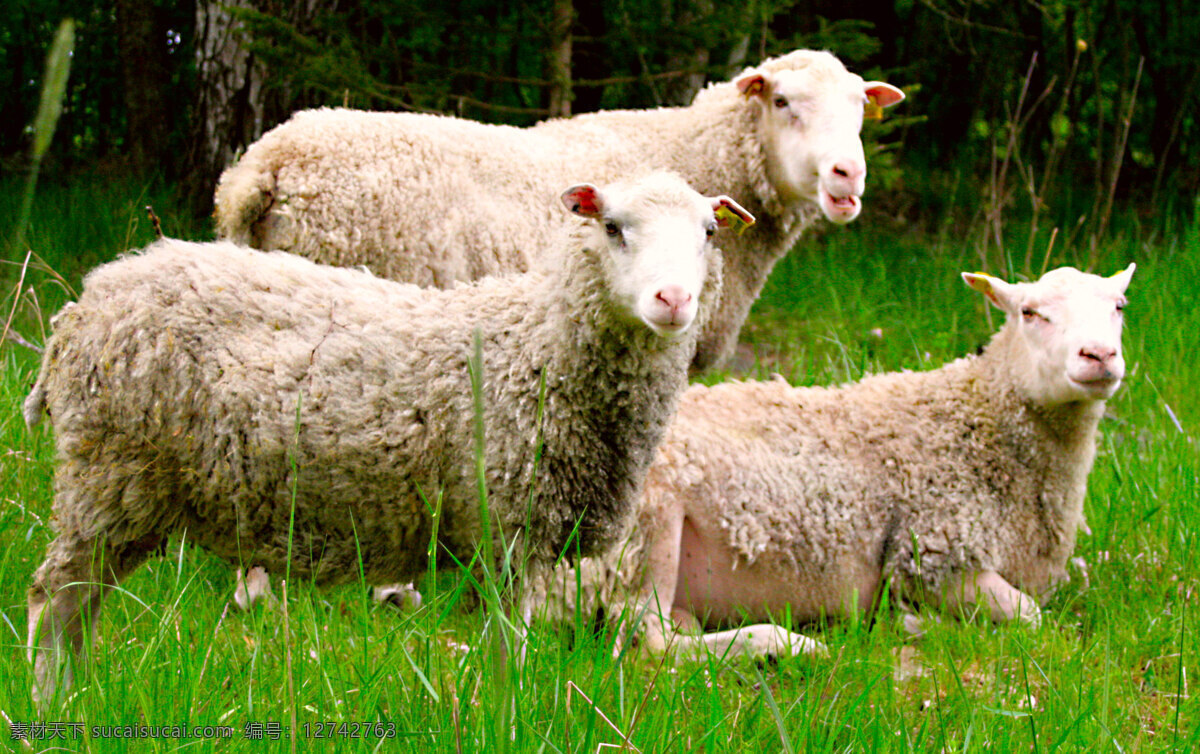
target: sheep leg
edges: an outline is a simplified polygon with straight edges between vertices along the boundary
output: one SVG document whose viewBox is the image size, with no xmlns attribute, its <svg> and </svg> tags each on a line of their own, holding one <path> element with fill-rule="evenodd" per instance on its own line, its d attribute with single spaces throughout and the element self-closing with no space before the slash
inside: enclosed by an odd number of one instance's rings
<svg viewBox="0 0 1200 754">
<path fill-rule="evenodd" d="M 243 611 L 249 611 L 259 600 L 264 599 L 270 604 L 274 604 L 276 600 L 271 589 L 269 575 L 263 567 L 255 566 L 246 571 L 238 567 L 235 577 L 234 603 L 237 608 Z"/>
<path fill-rule="evenodd" d="M 660 654 L 666 651 L 670 643 L 670 636 L 676 632 L 672 620 L 698 626 L 700 622 L 688 611 L 674 606 L 679 574 L 679 566 L 684 510 L 668 506 L 657 511 L 654 523 L 645 529 L 650 540 L 646 544 L 646 570 L 642 586 L 633 608 L 626 613 L 640 619 L 638 630 L 642 644 L 651 654 Z M 619 656 L 623 644 L 620 640 L 614 648 L 614 656 Z"/>
<path fill-rule="evenodd" d="M 518 587 L 519 593 L 506 607 L 507 619 L 513 630 L 512 646 L 517 662 L 523 667 L 527 661 L 528 635 L 536 601 L 534 588 L 528 584 L 523 584 Z M 504 643 L 506 661 L 509 649 L 508 644 Z"/>
<path fill-rule="evenodd" d="M 276 604 L 276 599 L 271 589 L 269 574 L 260 566 L 255 566 L 247 570 L 238 567 L 235 575 L 234 604 L 240 611 L 247 611 L 264 598 L 268 604 Z M 411 582 L 372 587 L 371 599 L 377 603 L 389 604 L 405 612 L 414 611 L 422 606 L 422 595 Z"/>
<path fill-rule="evenodd" d="M 750 625 L 736 629 L 704 634 L 702 624 L 692 612 L 676 606 L 670 612 L 674 630 L 669 637 L 661 620 L 655 622 L 653 640 L 645 640 L 647 648 L 652 653 L 661 653 L 671 649 L 679 655 L 694 659 L 701 659 L 710 654 L 720 657 L 783 658 L 804 655 L 827 655 L 828 651 L 824 644 L 814 639 L 770 623 Z"/>
<path fill-rule="evenodd" d="M 105 592 L 149 556 L 161 543 L 161 537 L 151 537 L 142 541 L 114 546 L 96 540 L 61 535 L 49 546 L 45 560 L 34 575 L 33 583 L 28 592 L 28 658 L 35 668 L 32 695 L 36 705 L 45 705 L 54 698 L 56 691 L 64 691 L 71 686 L 73 678 L 72 659 L 82 651 L 85 623 L 96 619 Z"/>
<path fill-rule="evenodd" d="M 691 610 L 677 606 L 673 606 L 670 612 L 671 619 L 677 631 L 684 633 L 691 633 L 698 634 L 703 632 L 703 627 L 700 621 Z"/>
<path fill-rule="evenodd" d="M 422 595 L 415 587 L 413 582 L 395 583 L 384 586 L 377 586 L 372 588 L 372 599 L 377 602 L 389 604 L 406 612 L 418 609 L 422 604 Z"/>
<path fill-rule="evenodd" d="M 664 506 L 657 514 L 653 526 L 647 527 L 651 539 L 647 544 L 647 570 L 640 599 L 642 608 L 637 614 L 642 614 L 641 640 L 648 653 L 656 655 L 672 650 L 680 656 L 698 659 L 710 653 L 720 656 L 787 657 L 802 654 L 824 654 L 827 650 L 820 642 L 772 624 L 760 624 L 733 630 L 704 634 L 701 622 L 692 611 L 676 603 L 685 513 L 681 507 Z"/>
<path fill-rule="evenodd" d="M 827 655 L 828 651 L 823 643 L 775 624 L 763 623 L 718 632 L 695 635 L 678 635 L 673 638 L 673 646 L 677 653 L 698 660 L 709 654 L 719 657 L 743 657 L 759 659 L 792 657 L 802 655 Z"/>
<path fill-rule="evenodd" d="M 946 606 L 953 609 L 976 605 L 987 606 L 991 619 L 996 622 L 1019 620 L 1035 628 L 1039 626 L 1041 621 L 1040 609 L 1034 598 L 1017 589 L 994 570 L 957 574 L 947 582 L 944 599 Z"/>
<path fill-rule="evenodd" d="M 537 565 L 530 562 L 522 580 L 517 583 L 513 591 L 502 597 L 500 607 L 505 614 L 508 624 L 513 627 L 512 646 L 507 642 L 502 642 L 503 663 L 507 664 L 510 654 L 515 655 L 516 661 L 523 667 L 528 660 L 528 635 L 536 605 L 544 599 L 551 574 Z"/>
</svg>

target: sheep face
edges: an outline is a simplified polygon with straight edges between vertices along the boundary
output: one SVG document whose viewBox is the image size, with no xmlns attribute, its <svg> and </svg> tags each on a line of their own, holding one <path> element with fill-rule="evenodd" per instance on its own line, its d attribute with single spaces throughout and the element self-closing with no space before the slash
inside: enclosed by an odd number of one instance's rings
<svg viewBox="0 0 1200 754">
<path fill-rule="evenodd" d="M 866 106 L 876 118 L 882 109 L 904 100 L 904 94 L 900 89 L 882 82 L 868 82 L 849 72 L 831 54 L 800 51 L 770 62 L 770 68 L 750 69 L 733 81 L 735 85 L 759 110 L 760 136 L 765 147 L 768 176 L 779 193 L 789 202 L 808 201 L 817 204 L 828 219 L 842 225 L 857 218 L 865 185 L 866 165 L 860 134 Z"/>
<path fill-rule="evenodd" d="M 1123 379 L 1125 367 L 1121 341 L 1126 289 L 1136 266 L 1131 264 L 1127 269 L 1107 279 L 1066 267 L 1047 272 L 1038 282 L 1010 284 L 983 274 L 962 273 L 964 280 L 1007 314 L 1008 322 L 1005 328 L 1015 330 L 1014 375 L 1031 400 L 1044 407 L 1073 402 L 1105 400 L 1113 395 Z"/>
<path fill-rule="evenodd" d="M 701 293 L 713 267 L 712 237 L 718 228 L 733 225 L 744 227 L 755 222 L 751 214 L 727 196 L 703 197 L 675 175 L 660 173 L 634 183 L 609 185 L 602 190 L 591 184 L 572 185 L 560 197 L 569 211 L 595 222 L 595 242 L 590 247 L 604 254 L 610 296 L 617 306 L 661 336 L 675 337 L 687 331 L 698 315 Z"/>
</svg>

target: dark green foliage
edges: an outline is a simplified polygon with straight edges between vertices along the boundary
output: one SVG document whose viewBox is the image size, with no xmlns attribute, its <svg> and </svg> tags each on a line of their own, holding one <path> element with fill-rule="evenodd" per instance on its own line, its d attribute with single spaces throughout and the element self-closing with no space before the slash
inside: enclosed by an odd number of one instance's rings
<svg viewBox="0 0 1200 754">
<path fill-rule="evenodd" d="M 940 166 L 967 157 L 975 175 L 985 175 L 997 146 L 1003 159 L 1008 125 L 1019 117 L 1026 121 L 1018 150 L 1037 184 L 1039 199 L 1063 209 L 1060 219 L 1067 220 L 1067 205 L 1108 193 L 1113 171 L 1120 165 L 1119 198 L 1165 200 L 1171 209 L 1189 218 L 1200 181 L 1200 155 L 1194 146 L 1200 134 L 1200 104 L 1194 91 L 1200 75 L 1200 14 L 1194 4 L 1182 2 L 1140 3 L 1101 3 L 1067 0 L 1048 4 L 971 2 L 896 3 L 899 23 L 894 64 L 905 66 L 924 87 L 919 109 L 934 127 L 921 138 L 921 155 Z M 1042 186 L 1044 168 L 1059 159 L 1058 171 Z M 1118 149 L 1132 103 L 1126 151 Z M 1021 113 L 1016 110 L 1022 86 L 1028 89 Z M 1137 73 L 1140 59 L 1145 64 L 1139 81 Z"/>
<path fill-rule="evenodd" d="M 267 13 L 239 8 L 235 14 L 247 24 L 252 49 L 281 74 L 274 84 L 294 86 L 305 104 L 345 104 L 366 109 L 412 109 L 454 113 L 486 121 L 528 124 L 545 117 L 549 82 L 543 59 L 551 43 L 549 23 L 551 0 L 529 3 L 460 2 L 452 9 L 409 0 L 365 0 L 350 14 L 331 12 L 317 14 L 308 28 L 299 29 Z M 581 50 L 574 77 L 588 106 L 572 108 L 576 112 L 603 107 L 639 107 L 669 104 L 671 85 L 688 74 L 725 78 L 732 48 L 762 21 L 757 13 L 737 10 L 699 12 L 685 6 L 668 10 L 655 3 L 598 4 L 599 11 L 578 7 L 572 31 Z"/>
<path fill-rule="evenodd" d="M 56 28 L 65 17 L 76 21 L 76 36 L 67 100 L 51 154 L 53 161 L 66 165 L 128 151 L 130 135 L 125 128 L 126 117 L 115 15 L 112 2 L 97 3 L 78 0 L 57 0 L 33 3 L 20 0 L 0 1 L 0 160 L 5 167 L 21 167 L 30 145 L 32 121 L 37 108 L 44 61 Z M 158 0 L 152 3 L 161 18 L 163 47 L 171 65 L 167 99 L 177 105 L 175 145 L 180 146 L 186 133 L 186 117 L 192 71 L 191 37 L 195 11 L 192 2 L 176 3 Z"/>
<path fill-rule="evenodd" d="M 1003 185 L 981 194 L 982 204 L 1037 215 L 1065 230 L 1084 215 L 1085 237 L 1105 234 L 1111 213 L 1107 201 L 1144 207 L 1155 216 L 1190 219 L 1200 179 L 1200 12 L 1189 0 L 1148 3 L 1059 0 L 1047 3 L 913 2 L 763 0 L 738 6 L 702 0 L 625 0 L 605 3 L 573 2 L 571 111 L 678 104 L 688 101 L 701 81 L 725 79 L 742 66 L 801 45 L 831 49 L 868 78 L 883 78 L 906 89 L 910 100 L 890 114 L 892 124 L 873 133 L 871 189 L 887 213 L 912 220 L 939 216 L 946 197 L 926 190 L 959 180 L 978 187 L 1008 159 Z M 524 126 L 548 115 L 554 0 L 432 3 L 415 0 L 324 0 L 300 10 L 273 0 L 249 0 L 232 11 L 242 24 L 254 65 L 266 66 L 266 129 L 298 108 L 346 104 L 359 108 L 428 110 Z M 46 46 L 61 17 L 75 17 L 79 31 L 67 104 L 54 155 L 59 164 L 130 153 L 139 136 L 129 131 L 114 0 L 103 2 L 0 2 L 0 159 L 17 167 L 26 151 Z M 196 7 L 216 7 L 214 0 L 176 3 L 153 2 L 169 72 L 172 148 L 160 167 L 166 175 L 187 175 L 194 130 L 188 114 L 195 90 Z"/>
</svg>

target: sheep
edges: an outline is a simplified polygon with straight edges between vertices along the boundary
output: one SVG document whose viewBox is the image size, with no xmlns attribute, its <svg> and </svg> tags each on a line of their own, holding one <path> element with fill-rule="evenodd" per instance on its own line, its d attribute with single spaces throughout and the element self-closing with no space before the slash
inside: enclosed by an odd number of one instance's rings
<svg viewBox="0 0 1200 754">
<path fill-rule="evenodd" d="M 636 526 L 625 542 L 600 559 L 584 560 L 581 575 L 561 567 L 551 587 L 550 617 L 582 600 L 641 623 L 643 646 L 661 654 L 673 645 L 682 657 L 714 653 L 762 657 L 825 651 L 820 642 L 768 622 L 699 635 L 697 629 L 789 615 L 799 623 L 871 610 L 889 581 L 899 603 L 926 603 L 955 610 L 978 609 L 997 622 L 1016 620 L 1036 628 L 1042 618 L 1037 599 L 1063 580 L 1079 527 L 1084 528 L 1083 503 L 1101 416 L 1124 376 L 1121 336 L 1126 289 L 1136 267 L 1106 279 L 1065 267 L 1046 273 L 1038 282 L 1010 284 L 984 274 L 962 273 L 965 282 L 1006 313 L 1007 321 L 980 355 L 958 359 L 932 371 L 886 373 L 836 388 L 793 387 L 781 379 L 691 387 L 685 393 L 646 480 Z"/>
<path fill-rule="evenodd" d="M 486 428 L 486 484 L 496 541 L 516 541 L 532 572 L 560 554 L 578 525 L 575 550 L 598 553 L 621 535 L 656 446 L 683 389 L 698 330 L 720 293 L 720 255 L 710 239 L 717 227 L 750 223 L 754 218 L 729 197 L 704 198 L 675 175 L 661 173 L 600 189 L 590 184 L 573 185 L 561 195 L 566 207 L 580 217 L 553 269 L 441 291 L 381 279 L 362 271 L 321 266 L 292 254 L 260 252 L 225 242 L 202 244 L 165 240 L 90 272 L 79 300 L 57 314 L 38 377 L 24 407 L 27 420 L 51 416 L 58 450 L 54 507 L 56 534 L 28 592 L 29 646 L 38 700 L 52 698 L 60 669 L 70 681 L 69 655 L 80 647 L 83 615 L 95 616 L 103 595 L 177 531 L 227 560 L 333 584 L 355 578 L 400 582 L 426 571 L 434 531 L 441 560 L 466 562 L 483 533 L 475 467 L 475 411 Z M 475 408 L 469 362 L 477 337 L 482 351 L 481 408 Z"/>
<path fill-rule="evenodd" d="M 828 52 L 798 50 L 748 69 L 730 81 L 704 88 L 689 107 L 597 112 L 516 129 L 437 115 L 322 109 L 300 112 L 256 141 L 221 177 L 214 197 L 218 236 L 260 248 L 287 250 L 327 264 L 366 266 L 381 277 L 442 288 L 488 275 L 525 271 L 565 219 L 553 211 L 555 191 L 584 174 L 604 182 L 640 169 L 675 170 L 700 192 L 735 195 L 759 221 L 754 231 L 725 241 L 725 284 L 719 309 L 701 335 L 693 372 L 716 365 L 733 350 L 743 322 L 772 268 L 820 213 L 839 225 L 854 220 L 861 210 L 866 168 L 860 133 L 865 104 L 875 109 L 900 103 L 904 92 L 884 82 L 865 82 Z"/>
</svg>

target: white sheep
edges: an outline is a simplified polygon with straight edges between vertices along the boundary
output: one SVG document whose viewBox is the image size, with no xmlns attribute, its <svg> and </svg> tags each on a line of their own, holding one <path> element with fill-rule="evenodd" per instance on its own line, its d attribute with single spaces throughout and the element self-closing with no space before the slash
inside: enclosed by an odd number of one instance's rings
<svg viewBox="0 0 1200 754">
<path fill-rule="evenodd" d="M 867 165 L 859 136 L 866 104 L 883 108 L 903 100 L 903 92 L 887 83 L 865 82 L 827 52 L 799 50 L 746 70 L 732 80 L 703 89 L 689 107 L 600 112 L 544 122 L 524 129 L 432 115 L 324 109 L 301 112 L 263 136 L 221 178 L 214 201 L 219 236 L 259 248 L 291 251 L 323 263 L 345 266 L 364 265 L 380 276 L 424 286 L 451 287 L 454 282 L 528 270 L 565 220 L 554 206 L 558 190 L 584 176 L 603 182 L 649 168 L 674 170 L 702 193 L 735 195 L 759 220 L 744 237 L 725 239 L 725 284 L 720 308 L 707 324 L 697 350 L 696 370 L 715 364 L 732 350 L 746 315 L 773 267 L 821 211 L 834 223 L 848 223 L 859 215 Z"/>
<path fill-rule="evenodd" d="M 687 389 L 646 481 L 637 524 L 626 542 L 601 559 L 584 560 L 581 594 L 575 593 L 576 575 L 565 568 L 556 572 L 550 610 L 573 610 L 575 599 L 598 600 L 607 610 L 642 619 L 642 641 L 653 652 L 673 646 L 686 655 L 727 652 L 757 656 L 822 651 L 819 642 L 768 623 L 698 635 L 698 628 L 784 617 L 803 622 L 869 611 L 890 581 L 895 598 L 965 610 L 977 607 L 997 622 L 1018 619 L 1036 627 L 1041 617 L 1036 597 L 1060 582 L 1083 520 L 1083 501 L 1104 405 L 1125 374 L 1121 343 L 1123 297 L 1135 265 L 1113 277 L 1104 278 L 1061 267 L 1035 282 L 1010 284 L 986 275 L 963 273 L 964 280 L 1007 314 L 1007 321 L 983 352 L 930 371 L 881 374 L 838 388 L 792 387 L 781 379 Z"/>
<path fill-rule="evenodd" d="M 79 300 L 56 316 L 37 382 L 24 407 L 27 421 L 50 415 L 59 449 L 54 510 L 56 535 L 29 591 L 29 653 L 35 664 L 35 698 L 50 699 L 71 645 L 78 650 L 84 613 L 94 617 L 106 586 L 114 586 L 175 531 L 234 563 L 258 564 L 275 573 L 291 573 L 328 584 L 363 576 L 376 582 L 409 580 L 425 571 L 435 529 L 439 554 L 468 560 L 483 532 L 475 471 L 475 407 L 468 364 L 476 336 L 482 344 L 482 420 L 486 430 L 486 483 L 494 524 L 534 569 L 560 555 L 577 525 L 580 552 L 597 552 L 621 536 L 655 449 L 682 390 L 698 332 L 720 292 L 720 255 L 709 238 L 718 226 L 754 221 L 729 197 L 704 198 L 672 174 L 654 174 L 629 184 L 572 186 L 561 199 L 580 220 L 551 272 L 485 280 L 444 292 L 396 283 L 360 271 L 320 266 L 292 254 L 258 252 L 225 242 L 198 244 L 167 240 L 90 272 Z"/>
</svg>

